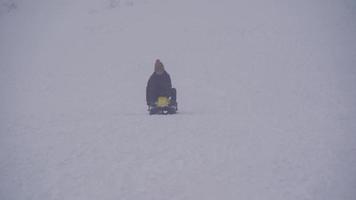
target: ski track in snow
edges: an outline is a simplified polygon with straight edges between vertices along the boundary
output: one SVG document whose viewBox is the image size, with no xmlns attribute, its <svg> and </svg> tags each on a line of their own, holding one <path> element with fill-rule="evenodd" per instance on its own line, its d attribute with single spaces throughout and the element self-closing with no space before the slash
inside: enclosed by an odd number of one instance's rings
<svg viewBox="0 0 356 200">
<path fill-rule="evenodd" d="M 334 1 L 303 0 L 299 1 L 189 1 L 137 0 L 44 1 L 0 0 L 0 199 L 12 200 L 25 199 L 73 199 L 172 200 L 207 199 L 340 200 L 352 200 L 356 198 L 356 147 L 356 108 L 355 104 L 356 60 L 355 18 L 356 5 L 352 0 Z M 148 116 L 145 104 L 145 86 L 157 57 L 162 60 L 178 92 L 179 113 L 175 115 Z"/>
</svg>

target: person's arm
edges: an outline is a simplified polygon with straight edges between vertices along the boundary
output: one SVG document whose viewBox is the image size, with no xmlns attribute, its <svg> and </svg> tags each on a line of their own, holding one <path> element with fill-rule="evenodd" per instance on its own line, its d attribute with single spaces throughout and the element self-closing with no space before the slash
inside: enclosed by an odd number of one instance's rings
<svg viewBox="0 0 356 200">
<path fill-rule="evenodd" d="M 167 72 L 167 85 L 168 89 L 171 89 L 172 88 L 172 84 L 171 79 L 169 74 Z"/>
<path fill-rule="evenodd" d="M 164 84 L 162 89 L 164 90 L 162 90 L 163 94 L 161 95 L 170 96 L 171 92 L 172 85 L 170 75 L 167 73 L 165 73 L 164 76 Z"/>
<path fill-rule="evenodd" d="M 152 83 L 152 76 L 151 76 L 148 81 L 146 88 L 146 102 L 148 106 L 151 100 Z"/>
</svg>

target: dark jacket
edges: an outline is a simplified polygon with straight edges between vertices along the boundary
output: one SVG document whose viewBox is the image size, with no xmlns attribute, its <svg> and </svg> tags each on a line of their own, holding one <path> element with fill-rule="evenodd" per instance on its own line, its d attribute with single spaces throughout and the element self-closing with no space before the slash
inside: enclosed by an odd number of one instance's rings
<svg viewBox="0 0 356 200">
<path fill-rule="evenodd" d="M 154 72 L 149 79 L 147 84 L 146 91 L 146 99 L 147 103 L 154 102 L 156 101 L 159 96 L 170 96 L 171 91 L 172 87 L 171 79 L 169 74 L 165 71 L 164 72 L 164 73 L 160 75 Z"/>
</svg>

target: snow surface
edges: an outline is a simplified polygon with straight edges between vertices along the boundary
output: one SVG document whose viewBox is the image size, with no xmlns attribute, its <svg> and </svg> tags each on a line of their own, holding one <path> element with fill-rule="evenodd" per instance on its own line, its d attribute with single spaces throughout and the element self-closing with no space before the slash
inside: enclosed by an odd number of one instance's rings
<svg viewBox="0 0 356 200">
<path fill-rule="evenodd" d="M 181 0 L 177 1 L 159 0 L 0 0 L 0 200 L 7 200 L 199 200 L 237 199 L 256 200 L 356 200 L 356 66 L 356 3 L 352 0 L 284 0 Z M 179 114 L 166 116 L 148 116 L 145 103 L 145 86 L 156 58 L 161 58 L 178 92 Z"/>
</svg>

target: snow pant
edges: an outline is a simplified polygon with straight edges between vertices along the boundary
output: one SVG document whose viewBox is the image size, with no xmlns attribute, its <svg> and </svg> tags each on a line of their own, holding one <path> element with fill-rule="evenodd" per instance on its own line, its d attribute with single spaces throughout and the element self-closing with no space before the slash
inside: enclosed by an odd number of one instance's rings
<svg viewBox="0 0 356 200">
<path fill-rule="evenodd" d="M 177 93 L 175 88 L 171 88 L 170 95 L 172 101 L 176 102 L 177 97 Z"/>
</svg>

